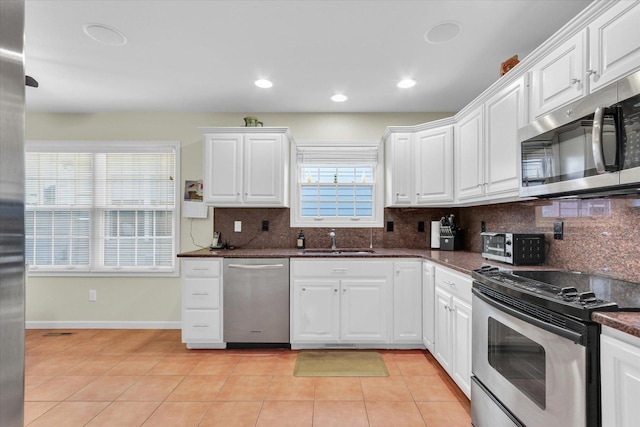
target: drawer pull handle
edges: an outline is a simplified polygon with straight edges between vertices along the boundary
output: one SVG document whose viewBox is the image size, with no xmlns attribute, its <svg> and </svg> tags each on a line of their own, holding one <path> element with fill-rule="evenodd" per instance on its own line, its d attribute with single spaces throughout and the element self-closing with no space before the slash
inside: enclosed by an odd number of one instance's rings
<svg viewBox="0 0 640 427">
<path fill-rule="evenodd" d="M 444 280 L 443 279 L 443 283 L 448 285 L 451 286 L 455 286 L 457 285 L 453 282 L 448 281 Z"/>
<path fill-rule="evenodd" d="M 207 292 L 196 292 L 191 294 L 194 296 L 207 296 L 210 294 Z"/>
<path fill-rule="evenodd" d="M 339 274 L 343 274 L 348 272 L 348 268 L 332 268 L 332 272 L 335 273 Z"/>
<path fill-rule="evenodd" d="M 285 266 L 282 264 L 228 264 L 229 268 L 242 269 L 277 269 L 282 268 Z"/>
<path fill-rule="evenodd" d="M 196 271 L 208 271 L 211 269 L 207 268 L 194 268 L 191 270 Z"/>
<path fill-rule="evenodd" d="M 210 326 L 207 324 L 194 324 L 193 327 L 196 328 L 207 328 Z"/>
</svg>

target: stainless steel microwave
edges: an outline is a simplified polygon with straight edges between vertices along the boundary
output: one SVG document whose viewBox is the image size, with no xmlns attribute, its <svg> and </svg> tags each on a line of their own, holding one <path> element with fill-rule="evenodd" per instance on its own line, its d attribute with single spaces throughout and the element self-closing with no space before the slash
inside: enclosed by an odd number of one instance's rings
<svg viewBox="0 0 640 427">
<path fill-rule="evenodd" d="M 610 85 L 566 107 L 542 117 L 518 131 L 521 144 L 521 174 L 520 197 L 550 197 L 631 193 L 640 191 L 640 71 Z"/>
</svg>

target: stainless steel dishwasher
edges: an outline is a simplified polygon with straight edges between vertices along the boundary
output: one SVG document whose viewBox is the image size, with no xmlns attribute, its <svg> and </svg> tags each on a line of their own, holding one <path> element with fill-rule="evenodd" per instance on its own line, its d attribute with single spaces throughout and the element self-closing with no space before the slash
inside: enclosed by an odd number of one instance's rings
<svg viewBox="0 0 640 427">
<path fill-rule="evenodd" d="M 224 317 L 223 338 L 229 348 L 238 347 L 290 347 L 289 332 L 290 328 L 289 319 L 289 258 L 225 258 L 223 262 L 223 297 Z"/>
</svg>

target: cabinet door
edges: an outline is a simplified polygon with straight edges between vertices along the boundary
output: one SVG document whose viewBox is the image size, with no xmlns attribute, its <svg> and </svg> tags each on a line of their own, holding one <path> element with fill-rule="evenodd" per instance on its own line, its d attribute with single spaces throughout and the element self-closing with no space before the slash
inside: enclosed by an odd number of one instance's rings
<svg viewBox="0 0 640 427">
<path fill-rule="evenodd" d="M 604 85 L 608 84 L 640 67 L 640 2 L 623 1 L 618 3 L 594 20 L 589 26 L 590 69 L 594 72 L 590 74 L 591 81 L 591 91 L 595 91 Z"/>
<path fill-rule="evenodd" d="M 461 118 L 457 125 L 457 130 L 455 138 L 456 178 L 456 196 L 459 201 L 465 201 L 482 198 L 484 194 L 484 176 L 483 167 L 484 163 L 483 136 L 483 106 L 481 106 Z"/>
<path fill-rule="evenodd" d="M 412 133 L 395 133 L 387 140 L 385 148 L 387 161 L 386 174 L 387 187 L 386 206 L 408 206 L 414 204 L 413 189 L 413 169 L 412 146 Z"/>
<path fill-rule="evenodd" d="M 416 205 L 424 205 L 453 201 L 453 133 L 452 126 L 447 126 L 443 128 L 421 131 L 415 135 L 415 159 Z M 402 169 L 404 165 L 398 165 Z"/>
<path fill-rule="evenodd" d="M 532 121 L 540 116 L 561 106 L 583 97 L 588 91 L 588 81 L 585 81 L 584 72 L 586 68 L 586 30 L 583 30 L 552 51 L 539 62 L 531 68 L 531 85 L 530 94 Z"/>
<path fill-rule="evenodd" d="M 390 299 L 386 291 L 390 288 L 386 279 L 341 279 L 341 342 L 388 342 L 388 312 L 387 303 Z"/>
<path fill-rule="evenodd" d="M 423 343 L 428 350 L 433 354 L 434 352 L 435 330 L 435 300 L 435 266 L 428 262 L 423 262 L 423 276 L 422 280 L 423 290 L 423 315 Z"/>
<path fill-rule="evenodd" d="M 283 136 L 279 134 L 246 134 L 245 139 L 244 154 L 244 191 L 243 198 L 246 206 L 258 206 L 262 205 L 271 206 L 285 206 L 284 194 L 285 182 L 285 169 L 283 164 L 285 157 L 289 155 L 283 142 Z"/>
<path fill-rule="evenodd" d="M 203 189 L 205 202 L 215 205 L 242 205 L 242 176 L 243 136 L 239 134 L 211 134 L 204 137 L 204 184 Z"/>
<path fill-rule="evenodd" d="M 452 308 L 452 339 L 451 376 L 460 387 L 465 394 L 470 398 L 471 382 L 471 312 L 471 305 L 453 296 L 451 310 Z"/>
<path fill-rule="evenodd" d="M 451 295 L 436 285 L 435 290 L 435 329 L 434 356 L 446 371 L 450 373 L 451 367 L 451 353 L 452 349 L 451 338 Z"/>
<path fill-rule="evenodd" d="M 628 427 L 637 426 L 640 418 L 640 408 L 638 404 L 638 397 L 640 393 L 640 348 L 604 334 L 601 337 L 601 348 L 602 426 Z M 640 342 L 637 338 L 629 336 L 635 340 Z"/>
<path fill-rule="evenodd" d="M 183 310 L 182 329 L 182 343 L 222 343 L 222 338 L 221 315 L 220 310 L 189 310 Z"/>
<path fill-rule="evenodd" d="M 292 316 L 291 320 L 293 328 L 292 335 L 292 341 L 299 342 L 311 342 L 334 343 L 339 341 L 339 290 L 340 284 L 338 280 L 328 279 L 296 279 L 293 284 L 292 311 Z"/>
<path fill-rule="evenodd" d="M 524 76 L 522 76 L 485 103 L 486 126 L 485 149 L 485 169 L 486 195 L 490 198 L 497 195 L 500 197 L 517 196 L 519 187 L 518 159 L 519 153 L 518 129 L 525 125 L 525 87 Z"/>
<path fill-rule="evenodd" d="M 394 262 L 393 295 L 393 307 L 394 325 L 393 338 L 395 342 L 421 343 L 422 339 L 422 263 L 419 261 L 404 261 L 402 262 Z"/>
</svg>

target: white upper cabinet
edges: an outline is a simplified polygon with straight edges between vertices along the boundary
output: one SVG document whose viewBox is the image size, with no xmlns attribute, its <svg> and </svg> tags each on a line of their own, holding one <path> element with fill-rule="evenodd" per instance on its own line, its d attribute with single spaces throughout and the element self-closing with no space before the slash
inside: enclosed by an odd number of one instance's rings
<svg viewBox="0 0 640 427">
<path fill-rule="evenodd" d="M 514 199 L 518 197 L 519 177 L 519 152 L 518 129 L 526 123 L 526 97 L 525 76 L 521 76 L 488 98 L 485 103 L 458 117 L 455 142 L 456 188 L 456 198 L 458 203 L 462 204 L 474 202 L 489 202 L 505 199 Z"/>
<path fill-rule="evenodd" d="M 395 128 L 389 128 L 388 135 L 385 139 L 385 164 L 386 206 L 391 207 L 444 205 L 453 203 L 453 122 L 450 118 L 430 123 L 426 126 Z"/>
<path fill-rule="evenodd" d="M 587 30 L 582 30 L 549 53 L 540 61 L 533 65 L 530 71 L 531 76 L 530 99 L 531 122 L 542 115 L 580 98 L 588 93 L 588 82 L 585 78 L 587 40 Z"/>
<path fill-rule="evenodd" d="M 414 202 L 413 191 L 413 163 L 412 159 L 413 133 L 405 132 L 400 133 L 392 133 L 387 139 L 385 143 L 386 173 L 385 172 L 386 192 L 386 206 L 411 206 Z"/>
<path fill-rule="evenodd" d="M 597 90 L 640 68 L 640 1 L 620 1 L 618 2 L 594 2 L 593 8 L 582 25 L 575 24 L 579 31 L 558 46 L 545 53 L 529 70 L 531 76 L 530 97 L 530 122 L 547 113 L 579 99 L 584 96 Z M 567 24 L 570 30 L 574 25 Z"/>
<path fill-rule="evenodd" d="M 608 84 L 640 67 L 640 1 L 621 1 L 600 15 L 588 26 L 589 32 L 589 50 L 590 56 L 589 60 L 590 66 L 587 72 L 591 80 L 591 91 L 595 91 L 604 85 Z"/>
<path fill-rule="evenodd" d="M 526 93 L 525 76 L 522 76 L 490 98 L 485 104 L 485 194 L 491 199 L 508 196 L 518 196 L 519 182 L 519 170 L 520 143 L 518 139 L 518 129 L 526 124 L 526 106 L 525 97 Z"/>
<path fill-rule="evenodd" d="M 471 200 L 477 200 L 484 197 L 484 152 L 483 148 L 484 140 L 484 113 L 483 115 L 484 105 L 480 106 L 459 118 L 456 128 L 455 137 L 455 158 L 456 180 L 456 198 L 458 202 L 463 202 Z"/>
<path fill-rule="evenodd" d="M 416 205 L 428 205 L 446 202 L 453 202 L 453 175 L 452 171 L 453 161 L 453 126 L 449 125 L 439 128 L 420 131 L 416 133 L 414 142 L 415 150 L 415 161 Z"/>
<path fill-rule="evenodd" d="M 286 129 L 266 128 L 260 130 L 241 128 L 204 128 L 204 201 L 208 204 L 214 206 L 239 207 L 287 207 L 289 191 L 289 145 L 290 139 Z"/>
</svg>

